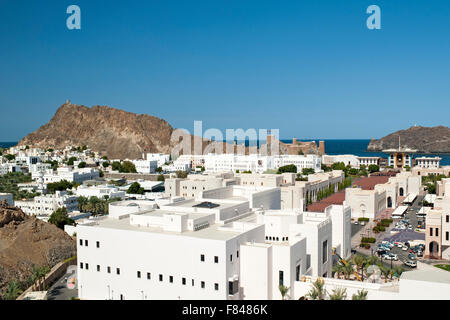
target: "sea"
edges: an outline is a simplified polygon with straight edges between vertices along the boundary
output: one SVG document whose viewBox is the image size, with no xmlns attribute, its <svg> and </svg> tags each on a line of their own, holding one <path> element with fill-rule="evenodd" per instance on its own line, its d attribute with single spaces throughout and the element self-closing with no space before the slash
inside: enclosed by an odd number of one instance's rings
<svg viewBox="0 0 450 320">
<path fill-rule="evenodd" d="M 301 141 L 315 141 L 317 142 L 321 140 L 325 141 L 325 149 L 326 153 L 330 155 L 345 154 L 350 154 L 360 156 L 374 156 L 387 157 L 387 155 L 381 152 L 373 152 L 367 151 L 367 147 L 371 139 L 310 139 L 308 140 L 298 140 Z M 430 157 L 438 156 L 442 158 L 441 165 L 450 165 L 450 154 L 415 154 L 415 157 L 421 156 L 425 156 Z M 8 148 L 17 145 L 17 142 L 0 142 L 0 148 Z M 284 143 L 291 143 L 293 139 L 280 139 Z M 245 144 L 248 145 L 248 140 Z"/>
</svg>

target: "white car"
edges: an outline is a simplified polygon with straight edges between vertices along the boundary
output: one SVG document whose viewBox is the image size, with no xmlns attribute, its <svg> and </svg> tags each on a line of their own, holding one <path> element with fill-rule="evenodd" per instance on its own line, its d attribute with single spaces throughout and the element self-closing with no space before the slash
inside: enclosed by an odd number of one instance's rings
<svg viewBox="0 0 450 320">
<path fill-rule="evenodd" d="M 354 223 L 355 225 L 359 225 L 358 221 L 355 221 Z"/>
<path fill-rule="evenodd" d="M 409 247 L 405 245 L 402 247 L 402 251 L 408 251 L 409 249 Z"/>
<path fill-rule="evenodd" d="M 417 267 L 417 262 L 415 261 L 408 260 L 404 262 L 405 265 L 410 267 L 412 268 Z"/>
<path fill-rule="evenodd" d="M 397 242 L 396 245 L 398 248 L 402 248 L 403 246 L 404 245 L 400 242 Z"/>
</svg>

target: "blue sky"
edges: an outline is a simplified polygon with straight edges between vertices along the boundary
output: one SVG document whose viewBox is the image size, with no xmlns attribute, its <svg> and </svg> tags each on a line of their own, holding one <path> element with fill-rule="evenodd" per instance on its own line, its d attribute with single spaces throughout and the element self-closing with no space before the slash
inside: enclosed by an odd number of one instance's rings
<svg viewBox="0 0 450 320">
<path fill-rule="evenodd" d="M 279 1 L 249 0 L 169 1 L 104 1 L 92 0 L 54 1 L 0 0 L 0 141 L 15 141 L 49 121 L 56 110 L 68 98 L 74 103 L 88 106 L 106 105 L 137 113 L 146 113 L 165 119 L 173 126 L 193 130 L 193 120 L 203 120 L 204 128 L 279 128 L 281 138 L 378 138 L 398 129 L 405 129 L 412 125 L 449 125 L 450 113 L 450 3 L 446 0 L 421 1 L 391 0 Z M 81 6 L 82 30 L 67 30 L 66 25 L 66 8 L 73 3 Z M 380 5 L 382 30 L 366 29 L 366 8 L 372 4 Z"/>
</svg>

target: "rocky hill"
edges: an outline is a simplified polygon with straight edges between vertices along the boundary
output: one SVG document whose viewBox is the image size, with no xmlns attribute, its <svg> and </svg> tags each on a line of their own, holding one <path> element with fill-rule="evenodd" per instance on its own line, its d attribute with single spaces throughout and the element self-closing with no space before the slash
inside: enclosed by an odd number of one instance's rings
<svg viewBox="0 0 450 320">
<path fill-rule="evenodd" d="M 400 137 L 400 142 L 402 147 L 407 147 L 413 149 L 417 149 L 419 153 L 450 153 L 450 128 L 443 126 L 429 127 L 415 126 L 405 130 L 401 130 L 388 135 L 378 140 L 372 139 L 369 144 L 367 150 L 370 151 L 380 151 L 384 149 L 395 148 L 399 147 L 399 135 Z"/>
<path fill-rule="evenodd" d="M 94 106 L 90 108 L 83 106 L 72 104 L 68 101 L 59 108 L 51 120 L 36 131 L 28 135 L 20 141 L 18 145 L 27 145 L 45 148 L 52 147 L 58 149 L 63 149 L 67 146 L 76 146 L 87 145 L 94 151 L 101 152 L 111 158 L 140 158 L 143 152 L 163 152 L 168 153 L 170 149 L 170 140 L 173 129 L 167 121 L 148 115 L 140 115 L 105 106 Z"/>
<path fill-rule="evenodd" d="M 74 240 L 62 230 L 53 225 L 27 215 L 19 208 L 9 206 L 6 202 L 0 202 L 0 295 L 3 294 L 9 282 L 13 280 L 25 281 L 31 276 L 32 272 L 33 266 L 41 267 L 46 266 L 52 267 L 59 262 L 76 255 L 76 244 Z"/>
</svg>

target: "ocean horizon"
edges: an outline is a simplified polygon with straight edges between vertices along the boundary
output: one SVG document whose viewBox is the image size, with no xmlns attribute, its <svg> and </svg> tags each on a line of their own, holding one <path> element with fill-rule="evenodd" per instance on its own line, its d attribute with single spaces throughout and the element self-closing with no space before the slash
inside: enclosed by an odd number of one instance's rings
<svg viewBox="0 0 450 320">
<path fill-rule="evenodd" d="M 371 156 L 388 157 L 385 153 L 381 152 L 377 152 L 367 151 L 367 147 L 371 139 L 302 139 L 297 141 L 315 141 L 316 143 L 323 140 L 325 143 L 325 150 L 326 154 L 332 155 L 345 154 L 350 154 L 358 156 Z M 440 154 L 423 154 L 417 153 L 414 157 L 420 156 L 424 156 L 431 157 L 438 156 L 442 158 L 441 165 L 450 165 L 450 154 L 446 153 Z M 0 148 L 8 148 L 17 145 L 18 142 L 0 142 Z M 286 143 L 291 143 L 293 139 L 280 139 L 281 142 Z M 246 147 L 251 143 L 246 140 Z M 258 145 L 265 141 L 258 141 L 257 144 Z"/>
</svg>

